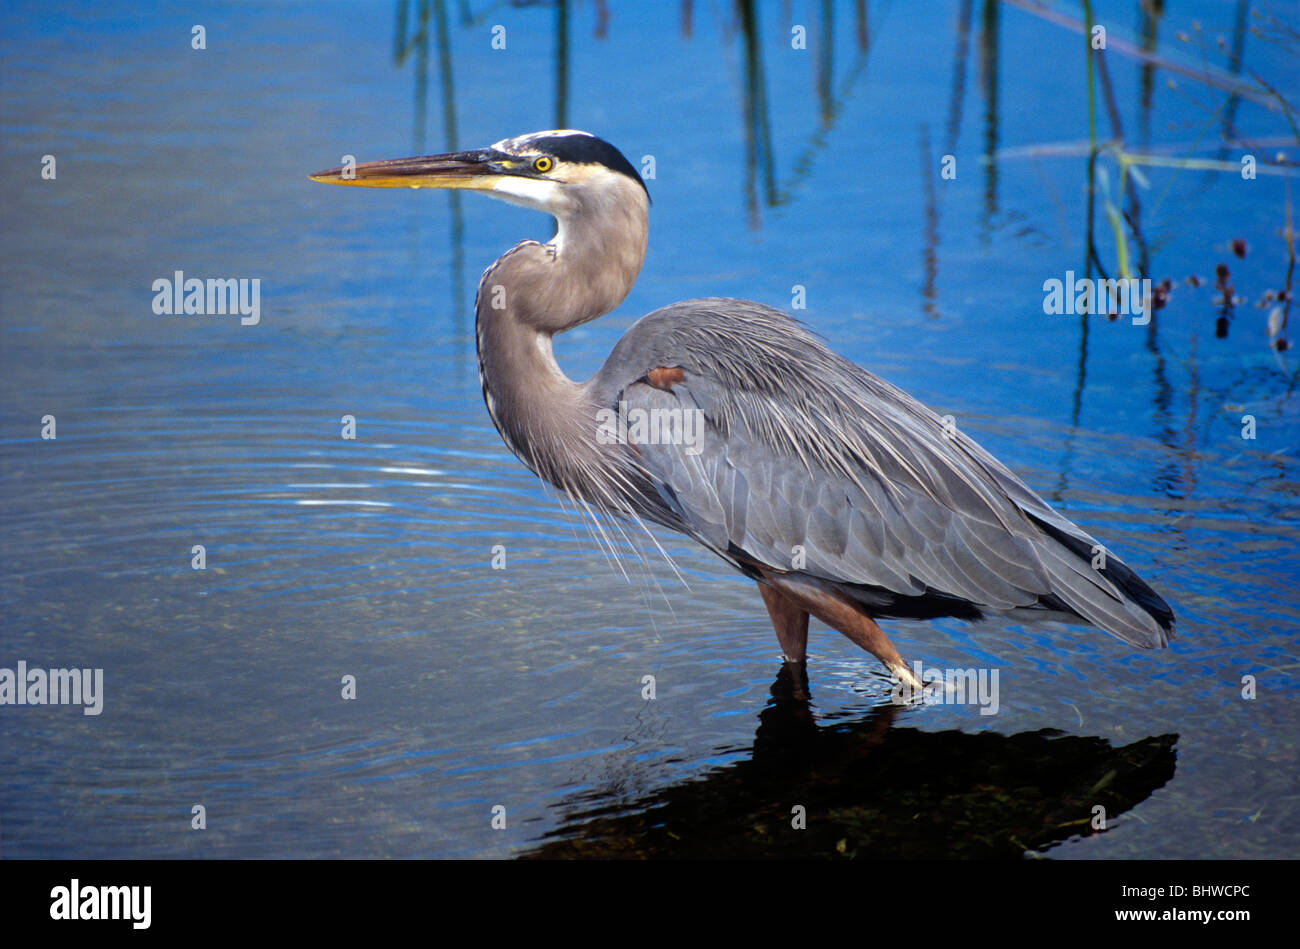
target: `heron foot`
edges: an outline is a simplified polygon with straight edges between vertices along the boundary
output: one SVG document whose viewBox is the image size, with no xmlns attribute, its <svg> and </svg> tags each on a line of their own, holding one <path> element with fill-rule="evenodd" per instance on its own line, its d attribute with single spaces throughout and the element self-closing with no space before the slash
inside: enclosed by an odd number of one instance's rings
<svg viewBox="0 0 1300 949">
<path fill-rule="evenodd" d="M 902 685 L 918 696 L 922 693 L 926 685 L 917 678 L 913 671 L 900 660 L 896 663 L 886 663 L 887 668 L 899 680 Z"/>
</svg>

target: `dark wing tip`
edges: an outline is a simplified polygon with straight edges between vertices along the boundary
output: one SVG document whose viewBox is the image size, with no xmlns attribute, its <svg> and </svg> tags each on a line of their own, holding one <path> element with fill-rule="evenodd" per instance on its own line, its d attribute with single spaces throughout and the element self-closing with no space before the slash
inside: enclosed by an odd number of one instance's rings
<svg viewBox="0 0 1300 949">
<path fill-rule="evenodd" d="M 1104 565 L 1097 571 L 1117 587 L 1127 600 L 1149 616 L 1156 625 L 1156 629 L 1112 631 L 1131 644 L 1143 648 L 1164 648 L 1175 636 L 1175 617 L 1170 605 L 1124 562 L 1109 552 Z M 1047 534 L 1079 557 L 1091 563 L 1093 555 L 1093 540 L 1068 533 L 1050 522 L 1027 512 L 1035 524 Z"/>
</svg>

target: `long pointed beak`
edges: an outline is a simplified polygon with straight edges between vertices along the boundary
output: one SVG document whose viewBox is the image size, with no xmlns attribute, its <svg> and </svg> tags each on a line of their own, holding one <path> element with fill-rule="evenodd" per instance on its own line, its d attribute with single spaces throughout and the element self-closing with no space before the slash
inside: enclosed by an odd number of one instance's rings
<svg viewBox="0 0 1300 949">
<path fill-rule="evenodd" d="M 510 156 L 490 149 L 370 162 L 323 171 L 308 176 L 313 180 L 326 183 L 367 187 L 447 188 L 490 190 L 505 176 L 504 171 L 514 163 Z"/>
</svg>

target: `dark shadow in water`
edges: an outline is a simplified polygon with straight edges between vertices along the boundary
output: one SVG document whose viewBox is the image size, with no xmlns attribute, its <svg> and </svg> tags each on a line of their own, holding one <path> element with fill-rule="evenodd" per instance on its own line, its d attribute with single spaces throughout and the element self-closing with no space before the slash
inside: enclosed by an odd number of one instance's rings
<svg viewBox="0 0 1300 949">
<path fill-rule="evenodd" d="M 565 822 L 522 858 L 1017 858 L 1092 831 L 1093 808 L 1101 805 L 1110 824 L 1168 782 L 1175 772 L 1177 735 L 1150 737 L 1116 749 L 1104 738 L 1069 736 L 1048 729 L 1007 736 L 991 732 L 930 732 L 894 726 L 901 708 L 886 704 L 855 722 L 818 725 L 809 701 L 806 678 L 783 667 L 772 687 L 748 759 L 710 771 L 690 781 L 627 801 L 596 790 L 581 793 L 564 803 Z M 806 807 L 806 830 L 792 828 L 792 807 Z"/>
</svg>

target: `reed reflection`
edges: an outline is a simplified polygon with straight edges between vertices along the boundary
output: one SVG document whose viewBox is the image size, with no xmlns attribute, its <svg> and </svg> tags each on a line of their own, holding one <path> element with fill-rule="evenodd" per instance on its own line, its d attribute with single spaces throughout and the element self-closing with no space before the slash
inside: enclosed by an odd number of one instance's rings
<svg viewBox="0 0 1300 949">
<path fill-rule="evenodd" d="M 413 20 L 410 0 L 398 0 L 393 55 L 395 67 L 402 68 L 414 53 L 414 117 L 412 135 L 412 154 L 425 154 L 426 144 L 429 57 L 429 25 L 432 16 L 437 44 L 442 111 L 442 132 L 446 151 L 457 151 L 459 146 L 451 40 L 446 0 L 417 0 Z M 461 195 L 453 190 L 447 192 L 450 211 L 450 231 L 451 261 L 450 265 L 451 309 L 457 338 L 462 349 L 466 346 L 466 283 L 464 249 L 464 218 Z M 410 243 L 413 255 L 418 251 L 417 238 L 412 233 Z M 465 363 L 459 360 L 456 371 L 461 372 Z"/>
</svg>

